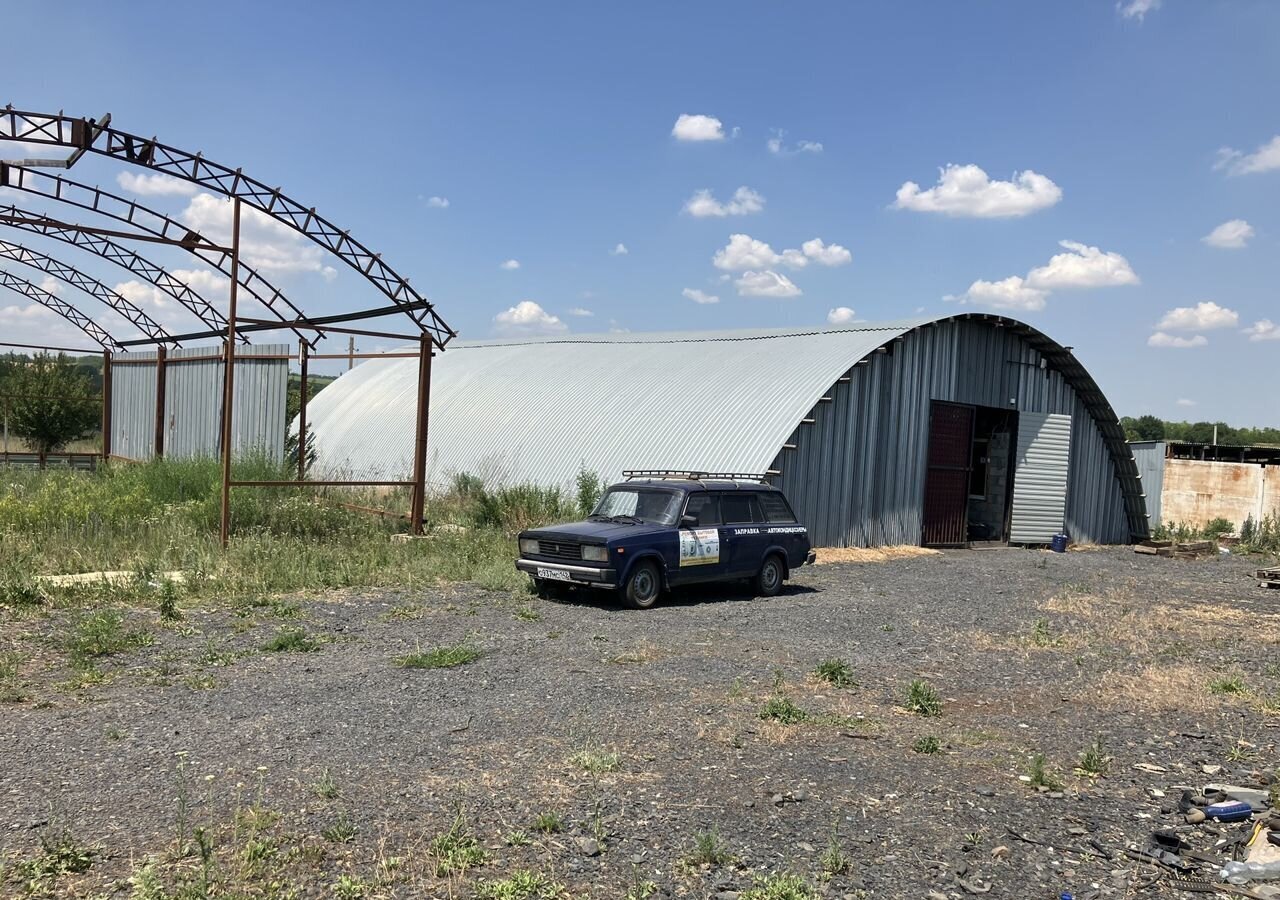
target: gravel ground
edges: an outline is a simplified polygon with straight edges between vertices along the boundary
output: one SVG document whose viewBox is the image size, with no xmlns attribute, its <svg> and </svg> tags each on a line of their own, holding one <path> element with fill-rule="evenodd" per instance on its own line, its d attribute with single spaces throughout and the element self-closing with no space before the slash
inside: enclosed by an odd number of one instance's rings
<svg viewBox="0 0 1280 900">
<path fill-rule="evenodd" d="M 644 613 L 607 605 L 599 595 L 564 603 L 525 600 L 458 585 L 426 592 L 346 592 L 232 609 L 186 609 L 184 621 L 165 625 L 152 610 L 126 610 L 128 625 L 149 629 L 155 643 L 103 659 L 104 683 L 76 687 L 62 645 L 79 611 L 0 618 L 0 649 L 22 653 L 21 703 L 0 705 L 0 854 L 9 864 L 0 892 L 21 896 L 43 836 L 66 830 L 96 853 L 87 872 L 50 877 L 33 887 L 55 896 L 129 896 L 129 876 L 149 855 L 167 876 L 190 876 L 198 865 L 173 853 L 195 824 L 207 827 L 217 870 L 268 896 L 333 896 L 340 874 L 359 880 L 367 897 L 472 897 L 478 885 L 521 868 L 542 871 L 574 897 L 733 897 L 767 873 L 794 871 L 831 897 L 1127 897 L 1153 873 L 1121 853 L 1173 819 L 1178 787 L 1216 780 L 1263 784 L 1274 770 L 1280 697 L 1280 592 L 1255 588 L 1248 560 L 1160 560 L 1117 548 L 1059 555 L 1017 550 L 961 552 L 869 565 L 828 565 L 798 572 L 784 594 L 772 600 L 700 589 Z M 479 868 L 437 877 L 428 842 L 459 817 L 487 855 Z M 456 643 L 476 647 L 480 658 L 452 668 L 403 669 L 396 657 Z M 281 627 L 299 627 L 322 641 L 315 653 L 260 650 Z M 909 681 L 920 678 L 946 701 L 936 718 L 904 710 Z M 1104 778 L 1073 774 L 1081 752 L 1099 737 L 1110 761 Z M 847 660 L 857 685 L 837 688 L 810 675 L 828 657 Z M 809 716 L 790 726 L 760 718 L 762 705 L 783 696 Z M 1038 752 L 1060 785 L 1038 790 L 1021 778 Z M 695 857 L 694 834 L 715 831 L 722 860 Z M 558 833 L 535 830 L 536 817 L 553 813 L 564 823 Z M 345 843 L 333 834 L 340 821 L 355 826 Z M 248 849 L 249 839 L 267 841 L 270 853 Z"/>
</svg>

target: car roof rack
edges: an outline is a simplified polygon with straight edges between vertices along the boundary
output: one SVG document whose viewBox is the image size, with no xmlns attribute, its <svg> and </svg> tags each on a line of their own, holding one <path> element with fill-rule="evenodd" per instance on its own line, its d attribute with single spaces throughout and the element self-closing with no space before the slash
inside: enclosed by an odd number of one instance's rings
<svg viewBox="0 0 1280 900">
<path fill-rule="evenodd" d="M 622 474 L 625 480 L 644 478 L 648 479 L 671 480 L 713 481 L 744 481 L 755 482 L 764 484 L 767 476 L 773 473 L 742 473 L 655 469 L 643 469 L 639 470 L 624 470 Z"/>
</svg>

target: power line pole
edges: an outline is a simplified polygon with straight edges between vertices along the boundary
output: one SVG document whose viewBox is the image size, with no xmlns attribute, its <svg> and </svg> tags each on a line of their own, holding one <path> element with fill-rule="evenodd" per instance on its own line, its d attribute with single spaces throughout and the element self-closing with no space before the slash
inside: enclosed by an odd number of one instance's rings
<svg viewBox="0 0 1280 900">
<path fill-rule="evenodd" d="M 354 365 L 355 341 L 354 336 L 349 336 L 348 341 L 348 354 L 349 360 L 348 371 L 351 371 Z"/>
</svg>

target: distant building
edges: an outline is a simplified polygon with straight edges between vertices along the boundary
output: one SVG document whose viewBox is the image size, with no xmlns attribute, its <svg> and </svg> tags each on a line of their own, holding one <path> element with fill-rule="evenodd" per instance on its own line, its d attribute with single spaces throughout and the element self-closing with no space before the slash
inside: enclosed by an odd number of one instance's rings
<svg viewBox="0 0 1280 900">
<path fill-rule="evenodd" d="M 461 472 L 493 482 L 570 486 L 581 467 L 612 479 L 633 468 L 762 473 L 787 492 L 820 547 L 913 544 L 955 546 L 985 540 L 1042 545 L 1063 528 L 1074 540 L 1118 544 L 1147 536 L 1148 522 L 1136 466 L 1113 409 L 1071 351 L 1024 323 L 994 315 L 973 314 L 836 328 L 599 335 L 452 343 L 435 361 L 431 391 L 428 479 L 439 487 Z M 402 477 L 412 462 L 417 362 L 388 358 L 364 363 L 328 386 L 308 407 L 320 468 L 371 478 Z"/>
<path fill-rule="evenodd" d="M 1199 527 L 1217 518 L 1228 520 L 1238 530 L 1250 515 L 1256 522 L 1269 515 L 1280 516 L 1280 448 L 1222 446 L 1168 441 L 1143 441 L 1130 444 L 1140 473 L 1151 524 L 1186 525 Z"/>
</svg>

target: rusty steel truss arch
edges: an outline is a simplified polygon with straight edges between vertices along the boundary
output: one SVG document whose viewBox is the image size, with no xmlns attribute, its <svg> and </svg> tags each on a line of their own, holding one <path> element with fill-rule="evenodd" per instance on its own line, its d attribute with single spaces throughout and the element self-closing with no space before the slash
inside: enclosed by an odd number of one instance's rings
<svg viewBox="0 0 1280 900">
<path fill-rule="evenodd" d="M 212 329 L 226 330 L 226 319 L 212 304 L 188 285 L 169 273 L 164 267 L 103 236 L 85 232 L 75 227 L 44 218 L 12 205 L 0 205 L 0 224 L 64 242 L 82 249 L 117 265 L 153 285 L 176 300 L 181 305 Z"/>
<path fill-rule="evenodd" d="M 0 269 L 0 286 L 15 292 L 51 310 L 73 324 L 105 349 L 120 348 L 120 344 L 100 326 L 70 304 L 48 291 L 4 269 Z"/>
<path fill-rule="evenodd" d="M 166 343 L 177 343 L 170 333 L 136 304 L 98 280 L 59 260 L 21 245 L 0 238 L 0 259 L 6 259 L 38 270 L 91 296 L 120 315 L 141 332 L 154 340 Z"/>
<path fill-rule="evenodd" d="M 48 175 L 33 169 L 11 164 L 0 164 L 0 188 L 9 188 L 77 207 L 132 226 L 142 232 L 174 242 L 229 279 L 231 273 L 230 254 L 226 248 L 213 246 L 184 224 L 163 213 L 128 198 L 61 176 Z M 283 306 L 298 319 L 306 316 L 281 290 L 241 258 L 239 264 L 238 279 L 240 286 L 283 323 L 287 322 L 286 314 L 278 307 Z M 314 339 L 295 329 L 294 333 L 301 340 L 315 343 Z"/>
<path fill-rule="evenodd" d="M 457 334 L 435 311 L 433 305 L 373 251 L 328 220 L 274 188 L 223 165 L 204 159 L 201 153 L 192 153 L 111 127 L 110 113 L 100 120 L 17 110 L 10 105 L 0 112 L 0 140 L 66 147 L 72 151 L 68 158 L 52 164 L 68 169 L 88 151 L 188 181 L 214 192 L 238 199 L 327 249 L 361 275 L 403 310 L 441 350 Z M 49 160 L 24 160 L 23 164 L 50 165 Z"/>
</svg>

